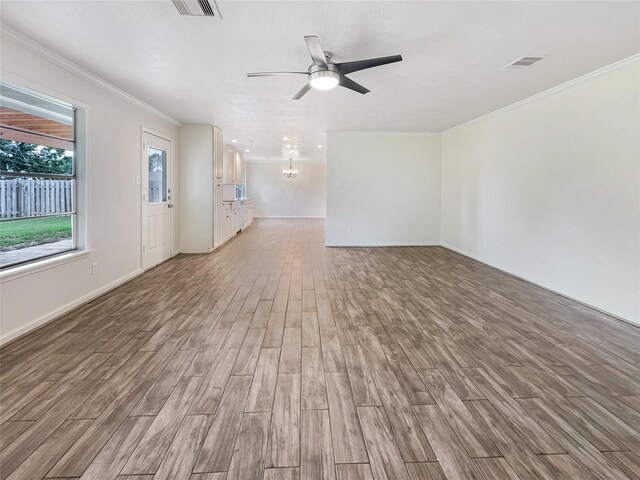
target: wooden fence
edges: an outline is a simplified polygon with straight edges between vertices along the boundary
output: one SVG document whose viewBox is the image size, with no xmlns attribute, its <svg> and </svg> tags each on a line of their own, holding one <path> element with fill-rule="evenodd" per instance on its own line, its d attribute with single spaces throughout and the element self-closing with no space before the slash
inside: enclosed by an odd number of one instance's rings
<svg viewBox="0 0 640 480">
<path fill-rule="evenodd" d="M 70 179 L 39 179 L 19 177 L 0 179 L 0 218 L 17 218 L 56 214 L 57 213 L 73 213 L 74 181 Z"/>
</svg>

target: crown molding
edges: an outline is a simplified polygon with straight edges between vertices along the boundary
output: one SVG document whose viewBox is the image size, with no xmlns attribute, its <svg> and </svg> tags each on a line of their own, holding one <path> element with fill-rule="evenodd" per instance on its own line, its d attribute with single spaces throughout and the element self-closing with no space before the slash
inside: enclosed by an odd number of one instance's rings
<svg viewBox="0 0 640 480">
<path fill-rule="evenodd" d="M 443 135 L 471 125 L 483 121 L 507 111 L 514 109 L 547 96 L 552 95 L 558 92 L 585 82 L 603 75 L 615 70 L 619 69 L 640 61 L 640 53 L 626 58 L 568 81 L 501 108 L 471 120 L 465 122 L 445 130 L 440 133 Z"/>
<path fill-rule="evenodd" d="M 338 134 L 342 134 L 368 136 L 433 136 L 438 136 L 442 133 L 438 132 L 406 132 L 398 131 L 400 132 L 392 131 L 354 131 L 332 130 L 324 131 L 325 135 Z"/>
<path fill-rule="evenodd" d="M 180 126 L 181 122 L 150 105 L 92 73 L 88 71 L 55 52 L 34 41 L 26 36 L 3 23 L 0 23 L 0 36 L 16 43 L 44 57 L 49 61 L 57 66 L 98 86 L 138 107 L 143 109 L 175 125 Z"/>
<path fill-rule="evenodd" d="M 288 159 L 281 158 L 261 159 L 246 159 L 245 157 L 244 162 L 246 163 L 269 164 L 281 164 L 288 161 Z M 326 160 L 319 160 L 313 159 L 307 160 L 297 159 L 296 161 L 297 165 L 320 164 L 326 164 Z"/>
<path fill-rule="evenodd" d="M 54 64 L 76 75 L 89 81 L 139 107 L 152 113 L 177 126 L 183 125 L 180 121 L 166 114 L 74 63 L 4 24 L 0 22 L 0 37 L 6 38 L 15 42 L 20 45 L 25 47 L 46 58 Z M 435 136 L 443 135 L 485 120 L 502 113 L 571 87 L 636 62 L 640 61 L 640 53 L 634 55 L 548 89 L 503 107 L 440 132 L 386 132 L 364 131 L 328 131 L 324 134 L 392 135 L 412 135 Z"/>
</svg>

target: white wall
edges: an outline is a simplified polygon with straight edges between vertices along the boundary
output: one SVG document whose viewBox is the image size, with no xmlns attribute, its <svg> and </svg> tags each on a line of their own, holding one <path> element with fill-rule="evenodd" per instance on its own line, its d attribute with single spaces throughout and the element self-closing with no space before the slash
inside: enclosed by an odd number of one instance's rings
<svg viewBox="0 0 640 480">
<path fill-rule="evenodd" d="M 255 162 L 245 161 L 245 166 L 247 177 L 247 196 L 253 199 L 255 217 L 325 217 L 326 211 L 326 163 L 294 162 L 293 168 L 298 170 L 299 174 L 296 178 L 288 179 L 283 176 L 282 170 L 289 167 L 287 162 Z"/>
<path fill-rule="evenodd" d="M 540 97 L 484 119 L 445 133 L 442 140 L 443 162 L 442 240 L 444 245 L 548 288 L 640 324 L 640 68 L 637 60 Z"/>
<path fill-rule="evenodd" d="M 439 135 L 416 133 L 332 132 L 327 133 L 327 205 L 326 244 L 331 246 L 427 245 L 440 243 L 440 206 L 441 148 Z"/>
<path fill-rule="evenodd" d="M 82 301 L 140 272 L 140 185 L 136 185 L 136 176 L 140 175 L 141 131 L 142 126 L 174 139 L 174 188 L 180 185 L 177 176 L 178 129 L 176 125 L 71 71 L 69 67 L 63 68 L 42 55 L 14 40 L 2 38 L 1 53 L 3 77 L 59 98 L 87 105 L 88 184 L 90 253 L 74 261 L 25 276 L 1 279 L 0 340 L 6 341 L 62 313 Z M 178 208 L 174 208 L 174 250 L 178 249 Z M 91 275 L 92 262 L 98 262 L 99 273 Z M 174 199 L 180 198 L 178 192 L 174 190 Z"/>
</svg>

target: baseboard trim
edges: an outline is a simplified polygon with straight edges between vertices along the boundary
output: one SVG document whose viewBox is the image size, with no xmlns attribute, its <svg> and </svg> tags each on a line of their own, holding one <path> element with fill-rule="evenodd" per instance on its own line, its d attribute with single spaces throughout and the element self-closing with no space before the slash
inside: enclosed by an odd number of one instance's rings
<svg viewBox="0 0 640 480">
<path fill-rule="evenodd" d="M 255 214 L 253 218 L 266 219 L 324 219 L 327 217 L 323 216 L 257 216 Z"/>
<path fill-rule="evenodd" d="M 630 320 L 612 313 L 553 289 L 498 267 L 480 259 L 470 253 L 447 244 L 441 243 L 442 247 L 464 256 L 484 265 L 499 271 L 524 282 L 560 296 L 605 315 L 640 329 L 640 324 L 634 322 Z"/>
<path fill-rule="evenodd" d="M 133 279 L 143 273 L 143 269 L 138 269 L 126 275 L 77 299 L 66 304 L 36 319 L 1 336 L 0 337 L 0 345 L 3 346 L 55 320 L 74 309 L 79 307 Z"/>
<path fill-rule="evenodd" d="M 332 248 L 365 248 L 388 247 L 424 247 L 441 246 L 441 244 L 437 242 L 395 242 L 391 243 L 362 244 L 326 244 L 325 242 L 325 247 Z"/>
</svg>

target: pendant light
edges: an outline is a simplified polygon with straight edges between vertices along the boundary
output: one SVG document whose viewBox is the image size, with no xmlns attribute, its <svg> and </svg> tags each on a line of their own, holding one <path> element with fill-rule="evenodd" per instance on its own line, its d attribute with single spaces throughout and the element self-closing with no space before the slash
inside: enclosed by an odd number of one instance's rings
<svg viewBox="0 0 640 480">
<path fill-rule="evenodd" d="M 290 162 L 289 169 L 284 169 L 282 173 L 285 178 L 293 178 L 297 177 L 298 173 L 298 171 L 292 169 L 292 160 L 290 157 Z"/>
</svg>

